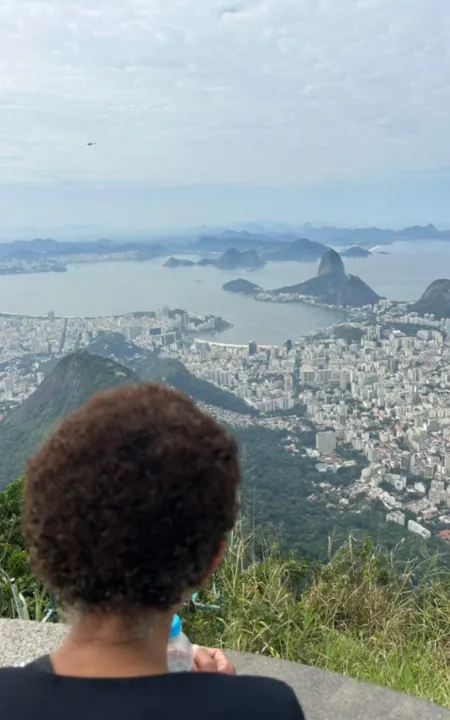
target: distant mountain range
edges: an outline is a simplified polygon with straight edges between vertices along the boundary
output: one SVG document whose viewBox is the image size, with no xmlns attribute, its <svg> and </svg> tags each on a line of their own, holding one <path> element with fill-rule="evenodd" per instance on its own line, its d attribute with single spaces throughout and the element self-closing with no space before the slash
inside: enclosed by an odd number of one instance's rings
<svg viewBox="0 0 450 720">
<path fill-rule="evenodd" d="M 163 266 L 173 269 L 181 267 L 204 266 L 213 266 L 219 269 L 228 270 L 235 270 L 239 269 L 254 270 L 264 267 L 266 263 L 258 254 L 255 250 L 248 250 L 240 251 L 233 248 L 226 250 L 218 259 L 204 258 L 197 262 L 192 261 L 188 259 L 178 259 L 172 255 Z"/>
<path fill-rule="evenodd" d="M 329 249 L 324 255 L 319 266 L 318 275 L 304 282 L 291 286 L 284 287 L 271 291 L 271 294 L 295 294 L 308 296 L 316 298 L 319 302 L 330 305 L 360 307 L 375 304 L 381 297 L 357 276 L 347 275 L 341 257 L 336 251 Z"/>
<path fill-rule="evenodd" d="M 201 235 L 192 245 L 193 249 L 198 252 L 223 252 L 232 247 L 236 247 L 240 249 L 256 249 L 265 248 L 266 250 L 277 249 L 281 244 L 294 241 L 298 237 L 295 233 L 282 231 L 276 234 L 268 234 L 263 231 L 241 231 L 225 230 L 215 234 Z"/>
<path fill-rule="evenodd" d="M 23 403 L 0 423 L 0 453 L 2 460 L 0 467 L 0 490 L 24 471 L 26 460 L 49 435 L 58 422 L 86 402 L 93 393 L 127 384 L 137 385 L 144 380 L 164 383 L 181 390 L 200 402 L 243 414 L 257 415 L 257 411 L 235 396 L 203 380 L 197 378 L 178 360 L 162 359 L 155 353 L 141 348 L 127 341 L 120 333 L 105 334 L 101 333 L 87 351 L 80 351 L 67 356 L 57 362 L 47 363 L 43 369 L 47 373 L 42 383 Z"/>
<path fill-rule="evenodd" d="M 308 223 L 298 226 L 291 226 L 281 223 L 249 223 L 239 229 L 225 228 L 212 230 L 204 229 L 197 234 L 191 232 L 169 237 L 161 236 L 159 240 L 134 239 L 129 242 L 100 239 L 93 241 L 56 240 L 52 238 L 41 238 L 0 243 L 0 262 L 12 259 L 33 260 L 41 258 L 66 257 L 79 254 L 92 254 L 135 253 L 136 259 L 141 260 L 173 255 L 178 252 L 201 254 L 211 252 L 222 253 L 233 248 L 240 251 L 255 250 L 266 260 L 317 260 L 329 245 L 341 247 L 382 245 L 402 240 L 416 241 L 423 240 L 450 240 L 450 230 L 440 231 L 433 225 L 407 227 L 398 231 L 376 228 L 339 228 L 330 226 L 316 227 Z M 321 250 L 310 243 L 316 243 L 324 246 Z"/>
<path fill-rule="evenodd" d="M 406 227 L 400 230 L 384 229 L 376 227 L 358 228 L 342 228 L 331 226 L 316 227 L 309 223 L 298 225 L 290 225 L 286 223 L 274 223 L 264 222 L 238 224 L 233 228 L 209 229 L 204 229 L 200 238 L 197 242 L 198 247 L 211 251 L 220 243 L 223 250 L 230 242 L 242 245 L 252 243 L 256 248 L 261 241 L 265 243 L 288 242 L 302 238 L 328 245 L 343 246 L 349 246 L 389 244 L 397 241 L 424 240 L 430 239 L 445 240 L 450 240 L 450 230 L 439 231 L 433 224 Z"/>
<path fill-rule="evenodd" d="M 316 228 L 308 224 L 301 227 L 299 230 L 302 234 L 310 239 L 328 244 L 346 246 L 366 244 L 372 245 L 387 244 L 403 240 L 418 240 L 437 239 L 450 240 L 450 230 L 439 231 L 434 225 L 407 227 L 398 231 L 387 229 L 381 229 L 376 227 L 366 228 L 348 228 L 324 227 Z"/>
</svg>

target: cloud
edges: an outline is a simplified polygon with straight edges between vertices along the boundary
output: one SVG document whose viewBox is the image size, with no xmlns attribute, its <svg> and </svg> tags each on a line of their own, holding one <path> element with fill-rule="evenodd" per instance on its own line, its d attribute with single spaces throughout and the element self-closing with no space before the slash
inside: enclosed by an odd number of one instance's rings
<svg viewBox="0 0 450 720">
<path fill-rule="evenodd" d="M 447 140 L 450 99 L 448 38 L 450 33 L 450 5 L 440 0 L 279 0 L 245 0 L 227 3 L 220 0 L 83 0 L 4 0 L 0 8 L 0 109 L 0 182 L 32 182 L 53 177 L 58 180 L 147 182 L 162 185 L 202 184 L 301 185 L 404 175 L 450 166 L 450 145 Z M 85 144 L 96 139 L 95 153 Z"/>
</svg>

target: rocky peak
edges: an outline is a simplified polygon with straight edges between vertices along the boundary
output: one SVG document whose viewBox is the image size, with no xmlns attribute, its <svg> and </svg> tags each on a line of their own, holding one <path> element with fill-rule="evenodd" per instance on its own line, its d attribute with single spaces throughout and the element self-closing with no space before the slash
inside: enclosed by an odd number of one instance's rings
<svg viewBox="0 0 450 720">
<path fill-rule="evenodd" d="M 322 258 L 319 266 L 318 277 L 329 274 L 340 275 L 345 275 L 345 270 L 343 262 L 340 256 L 336 251 L 332 249 L 328 249 L 324 254 Z"/>
</svg>

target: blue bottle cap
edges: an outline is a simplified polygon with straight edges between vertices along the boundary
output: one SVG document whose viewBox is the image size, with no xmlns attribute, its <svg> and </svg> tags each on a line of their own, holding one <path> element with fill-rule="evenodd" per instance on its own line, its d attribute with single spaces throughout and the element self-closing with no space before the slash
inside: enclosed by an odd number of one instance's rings
<svg viewBox="0 0 450 720">
<path fill-rule="evenodd" d="M 176 637 L 181 633 L 182 629 L 181 621 L 179 616 L 174 614 L 173 618 L 169 637 L 170 639 L 174 639 Z"/>
</svg>

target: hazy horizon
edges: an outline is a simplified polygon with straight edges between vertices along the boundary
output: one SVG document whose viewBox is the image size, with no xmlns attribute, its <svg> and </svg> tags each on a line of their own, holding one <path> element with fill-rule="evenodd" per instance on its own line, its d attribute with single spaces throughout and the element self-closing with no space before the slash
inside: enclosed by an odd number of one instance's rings
<svg viewBox="0 0 450 720">
<path fill-rule="evenodd" d="M 308 223 L 316 226 L 331 225 L 338 227 L 373 227 L 398 229 L 408 226 L 433 224 L 440 229 L 450 228 L 449 212 L 447 199 L 450 195 L 450 181 L 441 181 L 440 185 L 430 182 L 423 186 L 421 204 L 415 201 L 410 187 L 393 187 L 385 184 L 332 186 L 316 188 L 176 187 L 163 188 L 117 184 L 86 186 L 75 184 L 28 186 L 11 185 L 0 189 L 0 240 L 28 238 L 37 234 L 51 234 L 74 228 L 87 231 L 86 236 L 134 234 L 144 233 L 165 234 L 195 231 L 201 227 L 226 227 L 249 223 L 270 222 L 298 226 Z M 428 213 L 423 210 L 428 205 Z"/>
</svg>

